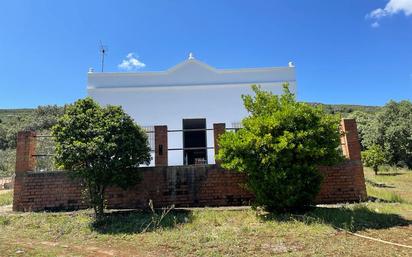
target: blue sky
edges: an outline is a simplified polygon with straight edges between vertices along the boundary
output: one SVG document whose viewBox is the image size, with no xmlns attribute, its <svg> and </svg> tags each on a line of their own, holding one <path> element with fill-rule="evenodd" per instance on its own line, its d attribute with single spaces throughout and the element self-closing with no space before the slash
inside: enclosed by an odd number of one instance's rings
<svg viewBox="0 0 412 257">
<path fill-rule="evenodd" d="M 106 57 L 106 71 L 119 71 L 122 61 L 127 60 L 122 67 L 138 71 L 164 70 L 186 59 L 189 52 L 193 52 L 198 59 L 218 68 L 231 68 L 285 66 L 291 60 L 297 66 L 298 100 L 314 102 L 374 105 L 383 105 L 389 100 L 412 99 L 412 0 L 389 0 L 302 1 L 219 0 L 111 1 L 35 1 L 5 0 L 0 2 L 0 108 L 36 107 L 37 105 L 69 103 L 86 95 L 86 77 L 89 66 L 100 70 L 99 39 L 110 48 Z"/>
</svg>

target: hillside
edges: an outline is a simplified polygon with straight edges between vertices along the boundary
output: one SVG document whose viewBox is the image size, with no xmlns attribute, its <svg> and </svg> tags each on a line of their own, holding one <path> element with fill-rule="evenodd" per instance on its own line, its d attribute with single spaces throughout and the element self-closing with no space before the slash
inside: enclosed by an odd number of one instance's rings
<svg viewBox="0 0 412 257">
<path fill-rule="evenodd" d="M 336 114 L 342 114 L 343 117 L 345 117 L 349 114 L 356 111 L 361 111 L 367 113 L 373 114 L 377 112 L 381 107 L 379 106 L 356 105 L 336 104 L 332 104 L 312 103 L 308 103 L 315 106 L 322 106 L 327 113 Z"/>
<path fill-rule="evenodd" d="M 29 129 L 39 131 L 47 131 L 56 123 L 56 119 L 63 113 L 63 108 L 56 106 L 39 106 L 38 108 L 32 109 L 0 109 L 0 177 L 5 176 L 9 176 L 13 174 L 15 159 L 16 136 L 18 131 Z"/>
<path fill-rule="evenodd" d="M 39 106 L 38 108 L 26 109 L 0 109 L 0 176 L 10 176 L 13 172 L 15 160 L 15 155 L 16 135 L 18 131 L 26 129 L 32 129 L 38 131 L 43 131 L 47 132 L 56 121 L 56 120 L 63 112 L 63 107 L 55 106 Z M 327 113 L 337 114 L 341 114 L 342 117 L 346 117 L 351 113 L 355 111 L 361 111 L 372 114 L 379 110 L 380 107 L 374 106 L 348 105 L 337 104 L 337 105 L 314 103 L 308 103 L 317 106 L 321 105 Z"/>
<path fill-rule="evenodd" d="M 14 123 L 14 121 L 21 121 L 26 119 L 32 115 L 34 113 L 35 109 L 0 109 L 0 124 L 7 124 Z"/>
<path fill-rule="evenodd" d="M 308 103 L 315 106 L 321 106 L 329 113 L 337 113 L 348 114 L 355 111 L 362 111 L 368 113 L 374 113 L 382 107 L 378 106 L 358 105 L 336 104 Z M 0 109 L 0 121 L 5 122 L 14 118 L 19 117 L 24 118 L 32 115 L 36 112 L 36 108 L 29 108 L 25 109 Z"/>
</svg>

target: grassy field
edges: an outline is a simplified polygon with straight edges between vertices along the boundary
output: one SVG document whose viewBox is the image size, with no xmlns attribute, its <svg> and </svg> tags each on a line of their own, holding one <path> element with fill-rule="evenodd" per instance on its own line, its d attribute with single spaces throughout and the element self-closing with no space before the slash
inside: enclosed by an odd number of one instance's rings
<svg viewBox="0 0 412 257">
<path fill-rule="evenodd" d="M 337 229 L 337 227 L 361 234 L 401 244 L 412 245 L 412 172 L 398 171 L 376 176 L 367 168 L 364 173 L 368 181 L 369 194 L 377 198 L 386 198 L 376 202 L 317 207 L 305 214 L 270 215 L 248 209 L 209 208 L 171 211 L 160 223 L 160 214 L 137 212 L 115 212 L 109 215 L 106 221 L 99 224 L 93 224 L 90 210 L 65 213 L 0 213 L 0 256 L 271 256 L 275 255 L 286 256 L 412 256 L 412 249 L 389 245 L 357 237 Z"/>
<path fill-rule="evenodd" d="M 10 190 L 0 190 L 0 206 L 2 206 L 11 205 L 13 200 L 13 192 Z"/>
<path fill-rule="evenodd" d="M 375 176 L 372 170 L 368 168 L 365 168 L 365 173 L 366 183 L 368 191 L 368 195 L 376 197 L 382 199 L 390 201 L 412 203 L 412 172 L 400 169 L 392 168 L 383 169 L 383 171 L 378 172 L 378 176 Z"/>
</svg>

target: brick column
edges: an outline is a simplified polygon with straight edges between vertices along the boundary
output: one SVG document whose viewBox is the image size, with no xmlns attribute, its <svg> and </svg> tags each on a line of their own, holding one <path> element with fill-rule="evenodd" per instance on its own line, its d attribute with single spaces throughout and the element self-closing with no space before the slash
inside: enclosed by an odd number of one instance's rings
<svg viewBox="0 0 412 257">
<path fill-rule="evenodd" d="M 359 141 L 357 127 L 355 119 L 342 119 L 341 122 L 341 127 L 344 134 L 341 139 L 342 143 L 342 147 L 343 153 L 346 158 L 350 160 L 361 160 L 361 149 Z"/>
<path fill-rule="evenodd" d="M 363 165 L 361 161 L 361 148 L 358 135 L 356 120 L 354 119 L 341 119 L 341 127 L 344 134 L 341 139 L 343 144 L 342 147 L 343 153 L 347 159 L 351 162 L 350 166 L 350 170 L 352 182 L 351 182 L 354 189 L 354 193 L 358 196 L 358 200 L 362 200 L 362 201 L 367 199 L 367 195 L 364 174 L 363 169 Z"/>
<path fill-rule="evenodd" d="M 168 137 L 167 126 L 163 125 L 164 126 L 155 126 L 155 166 L 167 166 L 168 164 Z"/>
<path fill-rule="evenodd" d="M 25 172 L 30 171 L 34 171 L 36 164 L 36 160 L 34 156 L 36 148 L 36 133 L 32 131 L 20 131 L 17 135 L 16 159 L 14 185 L 13 211 L 21 211 L 23 210 L 20 203 L 21 201 L 21 195 L 24 189 L 24 176 Z"/>
<path fill-rule="evenodd" d="M 214 138 L 214 145 L 215 157 L 218 153 L 219 147 L 218 143 L 218 139 L 221 134 L 225 133 L 226 130 L 225 123 L 215 123 L 213 124 Z M 216 164 L 219 164 L 219 161 L 215 160 Z"/>
<path fill-rule="evenodd" d="M 36 165 L 36 160 L 34 156 L 36 148 L 36 132 L 32 131 L 19 131 L 17 137 L 16 158 L 16 162 L 15 171 L 17 176 L 20 172 L 33 171 Z"/>
</svg>

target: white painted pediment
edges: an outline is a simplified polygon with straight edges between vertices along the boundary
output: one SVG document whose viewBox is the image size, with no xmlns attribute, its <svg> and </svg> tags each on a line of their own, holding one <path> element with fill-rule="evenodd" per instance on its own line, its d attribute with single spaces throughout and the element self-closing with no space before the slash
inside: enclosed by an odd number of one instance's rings
<svg viewBox="0 0 412 257">
<path fill-rule="evenodd" d="M 151 87 L 192 86 L 199 85 L 254 84 L 278 82 L 295 82 L 295 67 L 289 67 L 252 68 L 246 69 L 217 69 L 192 57 L 180 63 L 165 71 L 153 72 L 94 72 L 88 73 L 88 88 L 110 88 L 133 87 Z"/>
<path fill-rule="evenodd" d="M 176 74 L 182 73 L 186 74 L 194 72 L 194 73 L 201 74 L 214 74 L 218 71 L 216 69 L 212 67 L 207 64 L 202 62 L 195 59 L 188 59 L 178 64 L 167 70 L 168 74 L 174 73 L 178 73 Z"/>
</svg>

